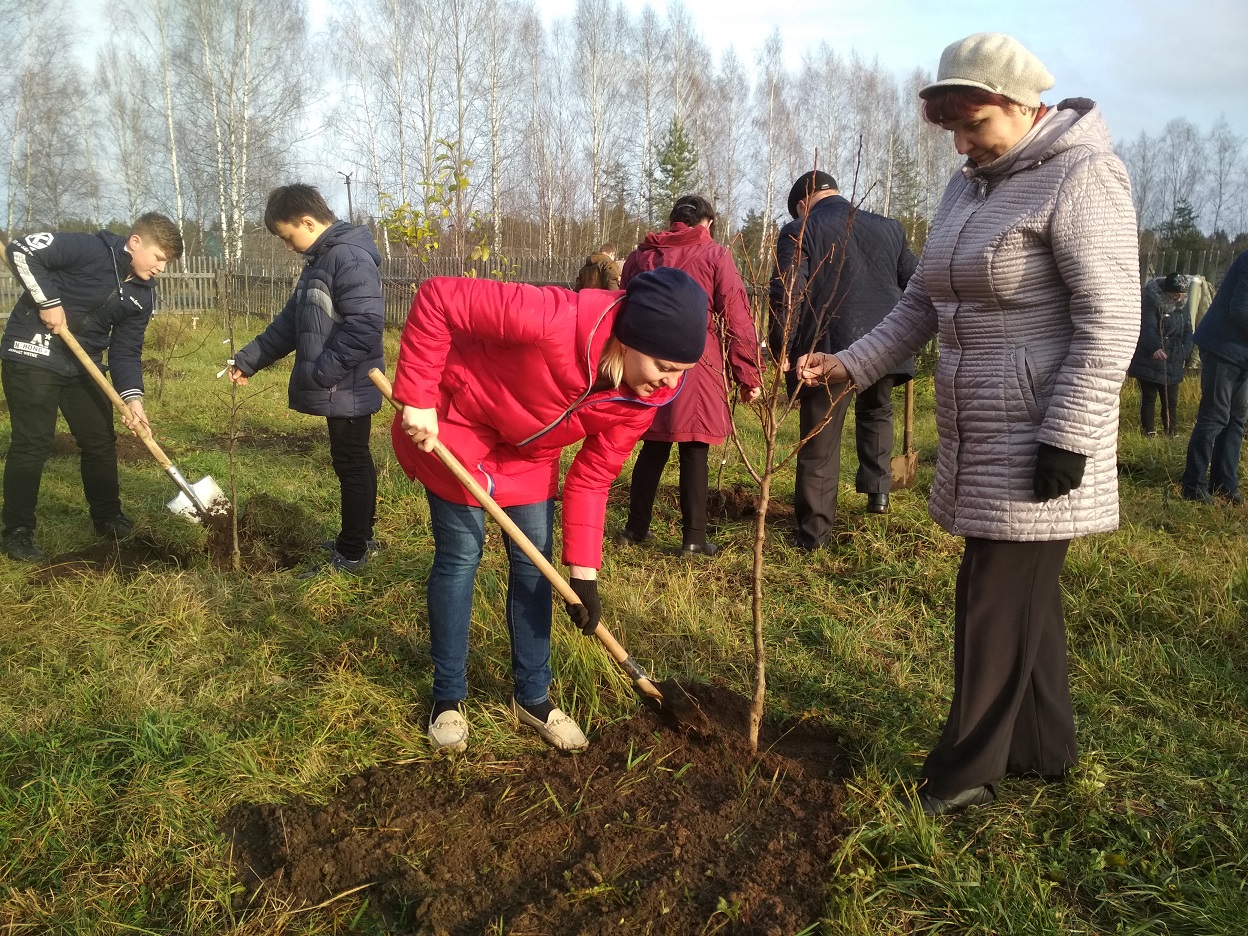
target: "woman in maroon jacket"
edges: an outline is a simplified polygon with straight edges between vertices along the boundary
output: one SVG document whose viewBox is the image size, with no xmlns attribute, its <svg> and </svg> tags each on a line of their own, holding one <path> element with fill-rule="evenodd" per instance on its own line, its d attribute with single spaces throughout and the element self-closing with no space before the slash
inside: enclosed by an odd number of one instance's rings
<svg viewBox="0 0 1248 936">
<path fill-rule="evenodd" d="M 429 737 L 435 749 L 465 750 L 469 730 L 460 708 L 467 695 L 467 654 L 474 581 L 484 543 L 484 511 L 430 451 L 440 439 L 549 559 L 562 448 L 583 440 L 563 485 L 563 556 L 580 603 L 567 611 L 587 635 L 597 627 L 601 611 L 596 585 L 608 488 L 657 410 L 675 396 L 683 376 L 703 353 L 705 292 L 678 270 L 658 270 L 636 278 L 626 292 L 539 287 L 465 278 L 433 278 L 420 286 L 402 334 L 393 396 L 405 406 L 392 429 L 395 452 L 407 475 L 425 486 L 435 547 L 427 594 L 434 678 Z M 549 702 L 552 588 L 520 549 L 507 541 L 509 565 L 506 611 L 512 654 L 514 716 L 559 750 L 580 750 L 589 743 L 574 721 Z"/>
<path fill-rule="evenodd" d="M 657 414 L 645 436 L 632 476 L 629 513 L 625 528 L 616 539 L 621 545 L 638 543 L 651 538 L 649 531 L 655 497 L 673 442 L 679 443 L 679 490 L 682 519 L 682 554 L 714 556 L 720 547 L 706 539 L 709 446 L 723 443 L 731 430 L 721 336 L 726 337 L 731 370 L 743 401 L 750 402 L 759 396 L 761 381 L 758 363 L 758 341 L 744 286 L 729 250 L 713 241 L 710 230 L 716 216 L 712 204 L 699 195 L 678 198 L 669 217 L 670 230 L 652 233 L 628 256 L 620 279 L 625 287 L 637 274 L 663 266 L 684 269 L 708 295 L 706 326 L 709 336 L 700 362 L 686 377 L 680 396 Z"/>
</svg>

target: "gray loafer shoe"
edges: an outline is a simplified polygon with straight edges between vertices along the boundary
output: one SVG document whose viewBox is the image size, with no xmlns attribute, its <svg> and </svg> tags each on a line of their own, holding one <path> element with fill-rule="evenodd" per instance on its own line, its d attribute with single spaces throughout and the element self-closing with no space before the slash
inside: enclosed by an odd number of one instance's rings
<svg viewBox="0 0 1248 936">
<path fill-rule="evenodd" d="M 553 708 L 544 723 L 527 711 L 513 698 L 512 703 L 512 713 L 520 724 L 533 728 L 544 741 L 559 751 L 570 752 L 585 750 L 590 743 L 574 720 L 557 708 Z"/>
<path fill-rule="evenodd" d="M 437 751 L 462 752 L 466 750 L 469 727 L 462 714 L 456 710 L 450 710 L 442 713 L 428 725 L 428 735 L 432 748 Z"/>
</svg>

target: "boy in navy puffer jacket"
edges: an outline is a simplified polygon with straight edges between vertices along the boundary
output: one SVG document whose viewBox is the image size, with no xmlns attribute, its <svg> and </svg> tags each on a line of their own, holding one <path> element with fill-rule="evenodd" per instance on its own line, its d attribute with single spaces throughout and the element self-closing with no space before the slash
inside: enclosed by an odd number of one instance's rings
<svg viewBox="0 0 1248 936">
<path fill-rule="evenodd" d="M 302 575 L 309 578 L 323 571 L 359 571 L 376 548 L 373 536 L 376 496 L 376 470 L 369 447 L 371 416 L 381 408 L 381 395 L 367 376 L 373 366 L 384 370 L 382 335 L 384 312 L 379 266 L 381 259 L 369 230 L 337 220 L 316 188 L 297 184 L 275 188 L 269 195 L 264 219 L 268 230 L 305 258 L 306 266 L 289 301 L 267 329 L 236 354 L 228 375 L 236 384 L 246 384 L 249 376 L 294 351 L 295 361 L 289 386 L 289 408 L 327 419 L 332 464 L 341 487 L 341 529 L 336 539 L 324 544 L 330 558 Z"/>
</svg>

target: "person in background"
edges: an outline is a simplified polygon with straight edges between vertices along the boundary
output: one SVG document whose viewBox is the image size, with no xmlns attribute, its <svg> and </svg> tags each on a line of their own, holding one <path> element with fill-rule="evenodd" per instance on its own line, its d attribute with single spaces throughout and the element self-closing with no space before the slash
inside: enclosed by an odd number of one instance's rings
<svg viewBox="0 0 1248 936">
<path fill-rule="evenodd" d="M 23 288 L 0 338 L 0 371 L 13 435 L 4 470 L 2 551 L 10 558 L 35 563 L 47 558 L 35 543 L 36 508 L 43 470 L 54 439 L 58 411 L 63 414 L 79 448 L 82 485 L 96 534 L 121 539 L 131 534 L 134 525 L 121 506 L 112 404 L 57 334 L 66 324 L 85 351 L 100 366 L 106 352 L 112 383 L 129 409 L 126 426 L 148 425 L 143 403 L 142 350 L 154 303 L 156 277 L 183 254 L 183 241 L 178 227 L 164 215 L 149 213 L 139 216 L 126 237 L 102 229 L 97 234 L 39 232 L 11 241 L 6 258 Z"/>
<path fill-rule="evenodd" d="M 941 57 L 937 81 L 920 90 L 926 119 L 949 131 L 965 162 L 946 187 L 918 267 L 900 303 L 877 328 L 836 355 L 816 353 L 796 361 L 799 378 L 870 385 L 938 335 L 935 393 L 939 444 L 930 500 L 931 515 L 949 533 L 966 538 L 954 598 L 954 691 L 943 732 L 924 762 L 918 801 L 928 816 L 991 803 L 1004 776 L 1062 777 L 1078 762 L 1059 575 L 1072 538 L 1117 528 L 1117 452 L 1120 389 L 1138 336 L 1140 299 L 1137 228 L 1127 173 L 1096 104 L 1080 97 L 1045 106 L 1039 96 L 1056 81 L 1037 57 L 1010 35 L 983 32 L 948 45 Z"/>
<path fill-rule="evenodd" d="M 810 171 L 797 178 L 790 191 L 787 205 L 793 219 L 780 232 L 769 296 L 771 319 L 769 344 L 786 362 L 812 350 L 835 353 L 878 325 L 900 298 L 918 262 L 907 245 L 904 227 L 895 220 L 854 207 L 839 193 L 835 179 L 824 171 Z M 795 486 L 796 546 L 809 550 L 821 548 L 829 539 L 836 514 L 839 489 L 841 435 L 851 398 L 855 408 L 855 433 L 858 462 L 855 489 L 867 495 L 867 512 L 881 515 L 888 510 L 892 478 L 890 457 L 893 443 L 892 387 L 913 378 L 915 361 L 910 357 L 852 395 L 837 386 L 799 387 L 791 372 L 786 375 L 789 392 L 799 397 L 799 430 L 803 439 L 811 436 L 797 453 Z"/>
<path fill-rule="evenodd" d="M 1248 250 L 1234 260 L 1194 334 L 1194 340 L 1201 352 L 1201 397 L 1196 420 L 1189 442 L 1181 490 L 1185 499 L 1209 503 L 1216 496 L 1234 505 L 1243 504 L 1238 482 L 1238 469 L 1248 413 Z"/>
<path fill-rule="evenodd" d="M 595 633 L 602 612 L 597 586 L 608 488 L 659 408 L 675 397 L 683 375 L 703 357 L 707 295 L 680 270 L 662 268 L 634 277 L 625 293 L 501 283 L 471 278 L 433 278 L 421 284 L 403 332 L 392 394 L 404 407 L 391 428 L 395 453 L 408 476 L 424 485 L 434 540 L 434 556 L 426 587 L 433 674 L 433 701 L 427 733 L 434 750 L 464 751 L 470 729 L 461 709 L 467 694 L 467 664 L 474 583 L 484 544 L 484 510 L 431 451 L 439 441 L 469 470 L 548 560 L 552 551 L 554 504 L 559 491 L 561 453 L 567 446 L 581 442 L 564 479 L 562 494 L 563 560 L 580 603 L 567 605 L 569 615 L 586 636 Z M 559 751 L 578 751 L 589 745 L 578 724 L 549 700 L 552 585 L 516 544 L 506 541 L 509 564 L 506 615 L 512 655 L 513 717 Z"/>
<path fill-rule="evenodd" d="M 706 349 L 698 365 L 687 374 L 679 396 L 659 411 L 645 436 L 632 473 L 628 519 L 616 541 L 623 545 L 639 543 L 652 537 L 649 531 L 657 488 L 674 442 L 679 446 L 679 499 L 682 518 L 682 554 L 712 557 L 720 547 L 706 537 L 709 479 L 708 456 L 710 446 L 724 443 L 731 429 L 721 334 L 726 345 L 731 373 L 744 402 L 754 401 L 761 391 L 757 338 L 744 286 L 729 249 L 715 242 L 711 233 L 716 213 L 710 202 L 700 195 L 679 197 L 669 216 L 669 230 L 650 233 L 625 261 L 621 281 L 624 287 L 639 273 L 659 267 L 675 267 L 688 273 L 708 295 Z"/>
<path fill-rule="evenodd" d="M 1175 436 L 1179 385 L 1184 378 L 1185 364 L 1192 347 L 1192 324 L 1188 310 L 1187 297 L 1189 278 L 1176 272 L 1149 280 L 1143 290 L 1140 337 L 1127 375 L 1137 379 L 1140 389 L 1140 423 L 1143 434 L 1148 437 L 1155 437 L 1155 415 L 1158 396 L 1162 399 L 1161 422 L 1166 436 Z"/>
<path fill-rule="evenodd" d="M 249 377 L 292 352 L 296 355 L 287 393 L 291 410 L 327 419 L 331 462 L 340 487 L 340 529 L 335 539 L 322 544 L 328 554 L 325 560 L 308 568 L 300 577 L 311 578 L 325 572 L 359 573 L 377 547 L 374 533 L 377 475 L 370 448 L 371 416 L 381 408 L 382 396 L 367 375 L 373 367 L 384 369 L 383 342 L 384 308 L 380 271 L 381 258 L 369 229 L 338 220 L 315 187 L 295 183 L 272 190 L 265 211 L 265 226 L 293 252 L 303 255 L 305 267 L 291 297 L 266 329 L 236 354 L 228 373 L 232 381 L 245 386 Z"/>
<path fill-rule="evenodd" d="M 579 272 L 574 285 L 576 291 L 588 288 L 611 290 L 619 289 L 621 285 L 621 264 L 616 258 L 616 246 L 609 242 L 602 245 L 599 250 L 589 256 Z"/>
</svg>

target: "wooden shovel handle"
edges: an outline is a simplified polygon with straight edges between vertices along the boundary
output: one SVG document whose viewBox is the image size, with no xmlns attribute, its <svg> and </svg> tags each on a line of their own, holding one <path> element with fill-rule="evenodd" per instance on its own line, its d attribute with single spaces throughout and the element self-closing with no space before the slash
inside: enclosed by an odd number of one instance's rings
<svg viewBox="0 0 1248 936">
<path fill-rule="evenodd" d="M 434 444 L 433 452 L 540 571 L 565 601 L 576 606 L 582 603 L 569 584 L 498 504 L 472 476 L 449 450 L 438 440 Z M 616 662 L 622 666 L 631 662 L 629 654 L 600 621 L 593 634 Z M 402 404 L 394 399 L 390 382 L 380 369 L 372 368 L 368 376 L 398 412 L 402 412 Z M 649 679 L 635 680 L 642 689 L 660 700 L 662 695 Z"/>
<path fill-rule="evenodd" d="M 66 325 L 62 325 L 57 334 L 96 382 L 115 407 L 124 417 L 129 418 L 131 414 L 128 406 L 99 368 L 81 346 Z M 151 453 L 166 471 L 170 470 L 172 463 L 152 436 L 149 427 L 141 425 L 130 430 L 142 440 Z"/>
<path fill-rule="evenodd" d="M 914 392 L 914 377 L 905 384 L 904 400 L 903 452 L 907 455 L 911 454 L 913 450 Z"/>
</svg>

